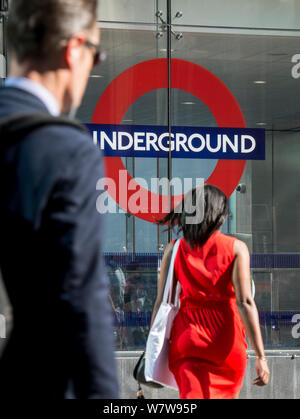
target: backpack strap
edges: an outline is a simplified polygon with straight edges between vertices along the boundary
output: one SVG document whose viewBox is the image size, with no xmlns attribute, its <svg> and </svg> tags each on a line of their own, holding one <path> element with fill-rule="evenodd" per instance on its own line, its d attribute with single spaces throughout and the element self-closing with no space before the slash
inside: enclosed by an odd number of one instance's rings
<svg viewBox="0 0 300 419">
<path fill-rule="evenodd" d="M 22 114 L 13 115 L 6 118 L 0 119 L 0 144 L 1 148 L 11 145 L 21 140 L 26 137 L 26 135 L 30 133 L 36 129 L 46 126 L 53 125 L 63 125 L 73 127 L 87 134 L 88 130 L 84 126 L 77 122 L 65 117 L 55 117 L 45 113 L 26 113 Z"/>
</svg>

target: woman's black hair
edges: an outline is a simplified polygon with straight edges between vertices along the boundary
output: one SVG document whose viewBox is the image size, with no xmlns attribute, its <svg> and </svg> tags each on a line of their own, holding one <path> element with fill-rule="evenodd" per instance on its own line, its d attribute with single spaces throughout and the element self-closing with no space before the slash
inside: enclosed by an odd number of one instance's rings
<svg viewBox="0 0 300 419">
<path fill-rule="evenodd" d="M 188 213 L 185 207 L 186 202 L 185 198 L 179 205 L 181 205 L 180 212 L 178 210 L 174 209 L 162 219 L 157 222 L 161 225 L 166 224 L 172 228 L 178 227 L 178 234 L 182 231 L 185 239 L 189 244 L 191 248 L 200 247 L 205 243 L 212 234 L 222 226 L 228 214 L 228 200 L 224 193 L 216 187 L 211 185 L 205 184 L 204 187 L 204 209 L 203 207 L 204 213 L 200 223 L 188 223 L 188 217 L 193 217 L 196 213 L 196 208 L 193 213 Z M 197 187 L 191 190 L 193 203 L 198 202 L 196 198 Z"/>
</svg>

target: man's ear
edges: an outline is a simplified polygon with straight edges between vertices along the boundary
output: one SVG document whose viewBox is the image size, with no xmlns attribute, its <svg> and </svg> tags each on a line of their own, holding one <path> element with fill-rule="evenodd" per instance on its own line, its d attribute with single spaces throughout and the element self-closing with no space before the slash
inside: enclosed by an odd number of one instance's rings
<svg viewBox="0 0 300 419">
<path fill-rule="evenodd" d="M 68 42 L 65 48 L 64 53 L 64 57 L 65 65 L 66 65 L 68 69 L 72 69 L 75 63 L 76 64 L 77 63 L 80 57 L 80 48 L 84 43 L 86 39 L 85 35 L 84 34 L 80 34 L 71 38 Z"/>
</svg>

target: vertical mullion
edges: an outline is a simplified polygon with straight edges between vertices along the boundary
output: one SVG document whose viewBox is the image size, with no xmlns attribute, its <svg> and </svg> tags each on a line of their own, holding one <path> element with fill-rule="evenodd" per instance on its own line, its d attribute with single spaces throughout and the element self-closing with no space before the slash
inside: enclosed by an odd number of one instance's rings
<svg viewBox="0 0 300 419">
<path fill-rule="evenodd" d="M 171 0 L 167 0 L 167 50 L 168 72 L 168 99 L 167 104 L 168 108 L 167 113 L 168 131 L 169 135 L 169 142 L 168 165 L 168 170 L 169 192 L 169 210 L 171 210 L 171 205 L 172 201 L 171 194 L 171 184 L 170 184 L 172 177 L 172 167 L 171 144 L 171 133 L 172 129 L 171 112 L 171 30 L 172 30 L 171 26 L 172 22 L 171 13 Z M 170 242 L 172 238 L 172 233 L 170 228 L 168 228 L 168 242 Z"/>
</svg>

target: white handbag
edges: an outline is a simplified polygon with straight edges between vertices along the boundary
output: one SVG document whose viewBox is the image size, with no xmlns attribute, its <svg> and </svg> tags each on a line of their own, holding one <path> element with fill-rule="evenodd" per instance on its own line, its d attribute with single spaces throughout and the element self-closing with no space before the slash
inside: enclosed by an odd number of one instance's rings
<svg viewBox="0 0 300 419">
<path fill-rule="evenodd" d="M 163 385 L 177 390 L 178 388 L 176 381 L 168 366 L 169 342 L 170 334 L 173 322 L 179 308 L 179 296 L 181 289 L 179 282 L 177 282 L 174 304 L 172 302 L 173 279 L 174 273 L 174 263 L 180 241 L 179 238 L 175 243 L 172 250 L 172 255 L 166 280 L 162 302 L 158 310 L 154 321 L 149 333 L 146 345 L 145 370 L 145 377 L 146 381 L 153 381 Z"/>
</svg>

